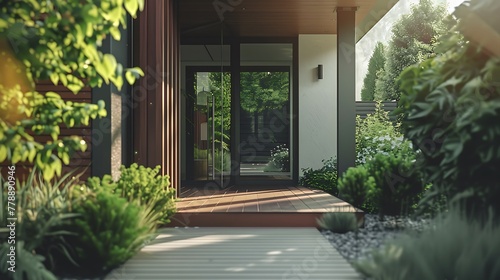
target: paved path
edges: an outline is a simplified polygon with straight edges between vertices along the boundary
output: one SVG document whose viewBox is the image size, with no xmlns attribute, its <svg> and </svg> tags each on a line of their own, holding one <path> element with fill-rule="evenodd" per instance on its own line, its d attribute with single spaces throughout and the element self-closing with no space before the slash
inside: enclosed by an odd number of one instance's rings
<svg viewBox="0 0 500 280">
<path fill-rule="evenodd" d="M 192 279 L 201 280 L 221 280 L 225 279 L 238 280 L 250 279 L 267 280 L 279 280 L 284 279 L 303 280 L 308 279 L 312 280 L 357 279 L 362 279 L 346 260 L 342 258 L 317 229 L 313 228 L 168 228 L 160 230 L 160 234 L 153 243 L 147 246 L 137 255 L 108 276 L 106 280 L 144 280 L 153 279 L 161 280 L 165 279 L 182 280 Z"/>
</svg>

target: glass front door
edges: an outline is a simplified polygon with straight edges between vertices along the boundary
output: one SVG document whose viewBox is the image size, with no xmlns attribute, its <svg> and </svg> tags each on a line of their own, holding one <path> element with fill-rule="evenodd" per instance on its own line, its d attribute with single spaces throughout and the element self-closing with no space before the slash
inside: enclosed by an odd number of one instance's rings
<svg viewBox="0 0 500 280">
<path fill-rule="evenodd" d="M 256 44 L 240 44 L 239 50 L 235 49 L 239 53 L 240 61 L 236 63 L 236 56 L 230 56 L 235 46 L 197 45 L 185 45 L 182 49 L 185 89 L 185 102 L 183 106 L 186 115 L 182 125 L 186 132 L 183 137 L 182 158 L 182 174 L 184 182 L 216 182 L 221 187 L 228 187 L 231 179 L 231 184 L 247 183 L 255 185 L 278 180 L 290 182 L 296 175 L 294 171 L 297 142 L 293 136 L 296 131 L 296 122 L 291 111 L 298 109 L 294 107 L 293 58 L 293 45 L 289 43 L 270 43 Z"/>
<path fill-rule="evenodd" d="M 188 105 L 187 116 L 187 132 L 189 140 L 187 149 L 188 159 L 191 163 L 188 169 L 188 176 L 191 180 L 198 181 L 205 181 L 209 180 L 217 182 L 222 187 L 228 184 L 231 171 L 230 133 L 231 125 L 231 99 L 230 76 L 229 72 L 201 71 L 193 71 L 187 75 L 193 75 L 187 80 L 192 82 Z"/>
</svg>

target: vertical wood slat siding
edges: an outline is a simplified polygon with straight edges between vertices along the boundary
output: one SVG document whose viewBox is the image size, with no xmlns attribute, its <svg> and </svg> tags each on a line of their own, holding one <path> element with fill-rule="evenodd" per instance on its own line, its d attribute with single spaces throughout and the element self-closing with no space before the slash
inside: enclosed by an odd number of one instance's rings
<svg viewBox="0 0 500 280">
<path fill-rule="evenodd" d="M 356 101 L 356 115 L 358 115 L 362 118 L 366 118 L 367 114 L 373 114 L 375 110 L 376 102 L 360 101 Z M 397 102 L 382 102 L 383 107 L 382 108 L 386 111 L 390 112 L 394 111 L 397 107 Z M 394 120 L 393 116 L 392 118 L 391 116 L 391 120 Z"/>
<path fill-rule="evenodd" d="M 162 165 L 162 175 L 169 175 L 171 179 L 171 185 L 178 189 L 180 173 L 179 144 L 180 130 L 179 122 L 180 104 L 179 94 L 180 90 L 179 73 L 180 66 L 179 59 L 179 35 L 176 17 L 176 0 L 146 0 L 144 11 L 140 13 L 137 21 L 136 38 L 138 38 L 136 52 L 138 60 L 136 64 L 144 70 L 146 76 L 140 79 L 139 85 L 135 86 L 134 93 L 135 110 L 134 115 L 134 161 L 140 164 L 152 167 Z"/>
<path fill-rule="evenodd" d="M 85 179 L 91 176 L 91 154 L 92 142 L 91 124 L 87 126 L 83 126 L 68 128 L 62 125 L 60 131 L 60 137 L 69 136 L 73 136 L 73 135 L 82 137 L 87 142 L 87 149 L 83 152 L 77 152 L 71 157 L 69 165 L 63 166 L 62 173 L 65 173 L 76 169 L 77 174 L 82 173 L 82 179 Z M 42 94 L 49 92 L 57 92 L 64 100 L 68 101 L 86 103 L 91 103 L 91 87 L 84 87 L 79 93 L 75 95 L 68 89 L 62 85 L 55 85 L 49 81 L 41 81 L 36 83 L 35 89 Z M 33 165 L 28 163 L 20 163 L 16 165 L 16 178 L 21 179 L 26 178 L 29 171 Z M 45 143 L 48 141 L 52 141 L 52 137 L 48 135 L 36 135 L 34 140 L 41 143 Z M 5 162 L 0 165 L 5 176 L 6 166 L 11 165 L 7 162 Z"/>
<path fill-rule="evenodd" d="M 172 183 L 178 190 L 180 179 L 180 103 L 180 99 L 179 95 L 180 91 L 180 54 L 179 50 L 180 42 L 180 32 L 178 32 L 177 21 L 178 1 L 169 1 L 168 14 L 167 18 L 170 23 L 171 29 L 171 35 L 172 41 L 169 45 L 171 49 L 171 63 L 167 61 L 167 65 L 171 65 L 171 90 L 170 95 L 172 99 L 171 110 L 171 120 L 169 129 L 167 130 L 167 134 L 172 137 L 171 146 L 166 149 L 173 154 L 169 157 L 173 159 L 169 166 L 170 168 L 169 173 L 171 176 Z"/>
</svg>

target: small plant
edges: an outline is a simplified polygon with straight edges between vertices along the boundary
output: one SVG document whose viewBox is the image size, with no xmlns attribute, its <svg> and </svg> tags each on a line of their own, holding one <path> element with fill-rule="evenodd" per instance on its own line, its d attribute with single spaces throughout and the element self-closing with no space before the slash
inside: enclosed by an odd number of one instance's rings
<svg viewBox="0 0 500 280">
<path fill-rule="evenodd" d="M 105 175 L 102 180 L 96 177 L 90 178 L 86 184 L 92 189 L 97 190 L 103 188 L 121 197 L 125 198 L 129 201 L 134 201 L 143 206 L 152 205 L 152 210 L 160 214 L 159 218 L 161 223 L 166 223 L 170 222 L 169 218 L 175 213 L 175 203 L 174 198 L 175 189 L 171 188 L 168 175 L 162 176 L 159 174 L 160 166 L 158 166 L 154 169 L 134 164 L 127 168 L 124 166 L 120 167 L 121 174 L 120 178 L 115 182 L 110 175 Z"/>
<path fill-rule="evenodd" d="M 407 235 L 388 244 L 383 248 L 374 252 L 371 259 L 353 263 L 356 269 L 371 279 L 385 279 L 389 280 L 404 279 L 412 280 L 429 279 L 483 279 L 487 280 L 500 279 L 500 262 L 498 258 L 500 254 L 500 226 L 492 221 L 492 215 L 488 222 L 483 225 L 479 222 L 472 222 L 461 213 L 456 210 L 452 210 L 447 217 L 435 220 L 435 226 L 417 235 Z"/>
<path fill-rule="evenodd" d="M 269 163 L 268 162 L 269 169 L 276 169 L 282 172 L 289 172 L 290 170 L 290 165 L 289 150 L 286 146 L 285 144 L 278 146 L 271 150 L 271 159 Z"/>
<path fill-rule="evenodd" d="M 317 219 L 317 222 L 320 227 L 324 229 L 327 229 L 335 233 L 345 233 L 351 231 L 356 231 L 358 228 L 358 222 L 355 214 L 347 212 L 329 212 L 331 213 L 326 213 L 322 215 L 320 219 Z"/>
<path fill-rule="evenodd" d="M 338 195 L 337 181 L 337 162 L 336 158 L 330 158 L 330 159 L 322 161 L 323 167 L 319 169 L 306 168 L 302 169 L 304 175 L 299 179 L 299 185 L 323 190 L 333 195 Z"/>
<path fill-rule="evenodd" d="M 73 221 L 71 227 L 76 235 L 67 238 L 74 259 L 78 265 L 67 264 L 61 274 L 69 273 L 87 277 L 94 277 L 104 275 L 123 263 L 137 253 L 143 245 L 153 237 L 157 224 L 158 214 L 133 202 L 129 202 L 125 199 L 104 190 L 94 192 L 84 189 L 79 195 L 83 197 L 82 201 L 72 210 L 80 216 Z"/>
<path fill-rule="evenodd" d="M 367 169 L 364 166 L 350 167 L 339 180 L 338 186 L 339 190 L 339 194 L 340 198 L 350 203 L 354 206 L 362 209 L 369 212 L 373 211 L 373 206 L 368 202 L 368 198 L 375 189 L 375 181 L 373 177 L 371 177 Z"/>
</svg>

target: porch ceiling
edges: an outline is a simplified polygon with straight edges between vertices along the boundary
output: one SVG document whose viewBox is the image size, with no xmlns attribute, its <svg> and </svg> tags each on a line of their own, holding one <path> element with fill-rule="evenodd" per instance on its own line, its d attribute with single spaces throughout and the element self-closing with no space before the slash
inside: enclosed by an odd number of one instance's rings
<svg viewBox="0 0 500 280">
<path fill-rule="evenodd" d="M 193 37 L 219 37 L 221 33 L 221 18 L 224 22 L 224 34 L 229 36 L 248 37 L 293 37 L 299 34 L 337 34 L 337 17 L 335 11 L 337 7 L 357 7 L 356 18 L 356 25 L 357 29 L 356 36 L 358 40 L 378 22 L 399 0 L 260 0 L 181 0 L 179 10 L 179 22 L 182 36 Z"/>
</svg>

